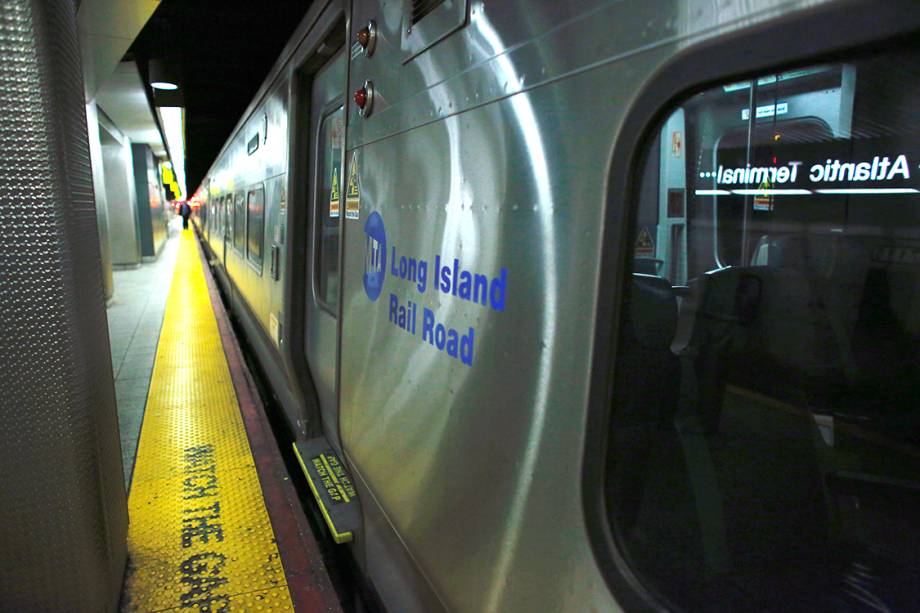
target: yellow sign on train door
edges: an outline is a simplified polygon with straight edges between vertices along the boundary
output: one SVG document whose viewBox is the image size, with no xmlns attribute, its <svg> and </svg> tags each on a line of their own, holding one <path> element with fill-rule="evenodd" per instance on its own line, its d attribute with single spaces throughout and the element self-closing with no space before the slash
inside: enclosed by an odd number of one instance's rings
<svg viewBox="0 0 920 613">
<path fill-rule="evenodd" d="M 754 196 L 753 203 L 753 210 L 758 211 L 773 211 L 773 196 L 769 193 L 772 186 L 768 179 L 764 179 L 758 187 L 759 193 Z"/>
<path fill-rule="evenodd" d="M 647 228 L 643 227 L 636 239 L 634 255 L 637 257 L 649 257 L 654 256 L 655 246 L 651 234 Z"/>
<path fill-rule="evenodd" d="M 336 218 L 340 216 L 340 190 L 338 174 L 338 168 L 334 166 L 332 172 L 330 201 L 329 206 L 329 216 L 332 218 Z"/>
<path fill-rule="evenodd" d="M 358 174 L 357 151 L 353 156 L 349 168 L 349 172 L 346 195 L 346 219 L 359 219 L 360 213 L 360 195 L 358 183 Z"/>
</svg>

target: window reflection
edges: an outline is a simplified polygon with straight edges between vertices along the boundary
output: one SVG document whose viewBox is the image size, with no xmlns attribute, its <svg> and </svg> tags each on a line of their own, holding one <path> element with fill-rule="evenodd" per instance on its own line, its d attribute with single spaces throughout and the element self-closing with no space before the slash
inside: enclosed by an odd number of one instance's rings
<svg viewBox="0 0 920 613">
<path fill-rule="evenodd" d="M 233 205 L 234 206 L 233 217 L 233 245 L 236 250 L 240 252 L 244 251 L 246 238 L 245 234 L 246 230 L 245 224 L 246 222 L 244 200 L 243 192 L 239 192 L 235 194 Z"/>
<path fill-rule="evenodd" d="M 337 308 L 339 274 L 338 265 L 339 221 L 348 183 L 340 178 L 344 138 L 344 109 L 340 107 L 323 118 L 320 128 L 318 171 L 320 175 L 317 179 L 317 201 L 316 254 L 317 262 L 315 267 L 318 298 L 335 312 Z"/>
<path fill-rule="evenodd" d="M 714 88 L 689 99 L 662 124 L 646 157 L 617 366 L 607 495 L 614 525 L 629 560 L 659 593 L 688 610 L 913 610 L 920 600 L 920 539 L 912 525 L 920 516 L 920 256 L 920 84 L 917 53 L 910 51 L 842 64 L 813 67 Z"/>
<path fill-rule="evenodd" d="M 247 255 L 249 260 L 255 264 L 261 266 L 262 260 L 262 248 L 264 231 L 264 188 L 260 187 L 249 192 L 247 198 Z"/>
</svg>

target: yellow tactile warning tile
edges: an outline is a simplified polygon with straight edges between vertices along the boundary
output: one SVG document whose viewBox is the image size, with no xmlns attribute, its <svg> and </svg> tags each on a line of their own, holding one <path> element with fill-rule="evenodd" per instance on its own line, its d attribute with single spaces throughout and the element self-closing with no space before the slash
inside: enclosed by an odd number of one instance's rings
<svg viewBox="0 0 920 613">
<path fill-rule="evenodd" d="M 129 501 L 129 566 L 125 594 L 126 611 L 198 610 L 203 612 L 230 611 L 293 611 L 282 565 L 264 502 L 193 235 L 183 232 L 152 376 Z"/>
</svg>

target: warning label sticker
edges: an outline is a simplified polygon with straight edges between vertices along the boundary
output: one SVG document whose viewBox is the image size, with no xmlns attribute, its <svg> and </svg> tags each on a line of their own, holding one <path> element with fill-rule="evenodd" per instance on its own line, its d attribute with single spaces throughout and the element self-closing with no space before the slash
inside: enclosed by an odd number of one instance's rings
<svg viewBox="0 0 920 613">
<path fill-rule="evenodd" d="M 339 170 L 337 166 L 334 166 L 332 172 L 329 208 L 329 216 L 332 218 L 336 218 L 340 216 L 340 195 Z"/>
<path fill-rule="evenodd" d="M 760 190 L 764 190 L 763 193 L 755 195 L 753 201 L 753 209 L 756 211 L 773 211 L 773 196 L 767 192 L 773 187 L 768 179 L 764 179 L 757 188 Z"/>
<path fill-rule="evenodd" d="M 321 481 L 321 485 L 328 495 L 333 504 L 348 503 L 356 496 L 355 488 L 340 462 L 335 455 L 320 454 L 310 460 Z"/>
<path fill-rule="evenodd" d="M 634 255 L 638 257 L 650 257 L 654 255 L 655 248 L 654 241 L 647 227 L 643 227 L 639 233 L 636 240 Z"/>
<path fill-rule="evenodd" d="M 360 215 L 360 192 L 358 182 L 358 172 L 357 153 L 355 153 L 352 158 L 348 173 L 348 180 L 346 194 L 346 219 L 359 219 Z"/>
</svg>

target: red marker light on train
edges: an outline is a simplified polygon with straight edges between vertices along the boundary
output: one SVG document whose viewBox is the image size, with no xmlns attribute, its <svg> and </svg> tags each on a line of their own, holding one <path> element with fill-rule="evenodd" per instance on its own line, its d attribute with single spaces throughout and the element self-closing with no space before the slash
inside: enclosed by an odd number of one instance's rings
<svg viewBox="0 0 920 613">
<path fill-rule="evenodd" d="M 355 103 L 362 111 L 365 107 L 367 102 L 367 90 L 362 87 L 354 92 L 354 99 Z"/>
<path fill-rule="evenodd" d="M 370 33 L 369 28 L 365 26 L 365 27 L 358 31 L 357 36 L 357 40 L 359 44 L 363 49 L 367 49 L 370 38 Z"/>
<path fill-rule="evenodd" d="M 369 57 L 373 54 L 377 37 L 376 30 L 376 25 L 374 21 L 370 20 L 367 25 L 359 30 L 356 35 L 357 42 L 364 51 L 365 55 Z"/>
<path fill-rule="evenodd" d="M 354 101 L 359 110 L 359 114 L 363 117 L 368 117 L 372 112 L 374 104 L 374 87 L 372 81 L 366 81 L 362 87 L 354 92 Z"/>
</svg>

